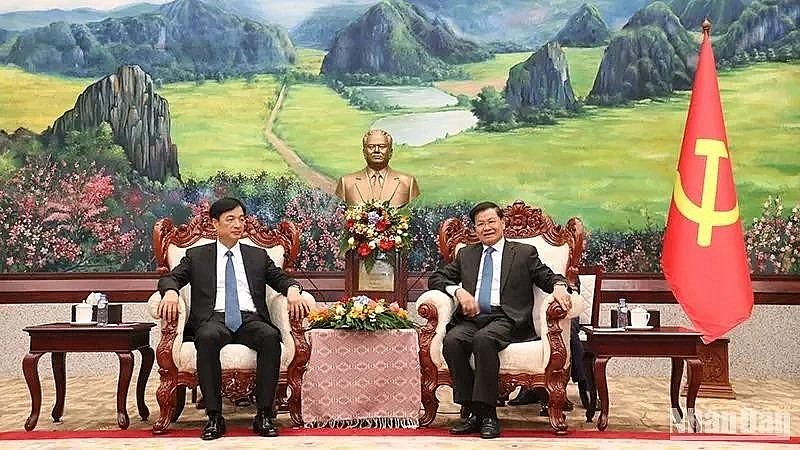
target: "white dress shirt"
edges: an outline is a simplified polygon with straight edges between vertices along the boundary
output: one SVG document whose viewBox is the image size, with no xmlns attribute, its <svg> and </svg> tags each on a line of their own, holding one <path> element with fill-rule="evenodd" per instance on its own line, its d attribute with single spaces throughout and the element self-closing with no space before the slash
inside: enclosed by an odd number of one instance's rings
<svg viewBox="0 0 800 450">
<path fill-rule="evenodd" d="M 505 242 L 505 238 L 501 238 L 498 242 L 491 246 L 495 250 L 492 254 L 492 265 L 493 263 L 490 303 L 493 306 L 500 306 L 500 283 L 502 256 Z M 477 278 L 477 282 L 475 290 L 475 297 L 477 301 L 477 294 L 480 292 L 484 259 L 486 255 L 486 250 L 489 246 L 483 245 Z M 456 290 L 462 287 L 453 285 L 445 287 L 447 291 L 454 299 Z"/>
<path fill-rule="evenodd" d="M 240 243 L 238 242 L 231 248 L 233 265 L 236 279 L 237 292 L 240 310 L 255 312 L 256 310 L 249 287 L 243 262 Z M 216 287 L 216 296 L 214 312 L 225 312 L 225 280 L 226 266 L 228 258 L 225 254 L 229 249 L 222 242 L 216 241 L 217 251 L 216 272 L 217 276 Z"/>
</svg>

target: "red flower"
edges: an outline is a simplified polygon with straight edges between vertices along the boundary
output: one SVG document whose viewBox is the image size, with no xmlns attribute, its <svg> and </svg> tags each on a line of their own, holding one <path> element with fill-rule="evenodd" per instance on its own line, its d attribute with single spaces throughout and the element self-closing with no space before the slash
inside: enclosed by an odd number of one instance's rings
<svg viewBox="0 0 800 450">
<path fill-rule="evenodd" d="M 383 218 L 376 222 L 375 227 L 377 231 L 382 232 L 389 228 L 391 224 L 389 220 L 385 218 Z"/>
<path fill-rule="evenodd" d="M 354 220 L 350 219 L 347 219 L 346 223 L 346 227 L 349 229 L 351 229 L 353 228 L 355 223 Z"/>
<path fill-rule="evenodd" d="M 388 251 L 394 249 L 395 245 L 395 244 L 394 240 L 386 239 L 382 239 L 379 243 L 379 248 L 384 251 Z"/>
<path fill-rule="evenodd" d="M 367 243 L 363 243 L 358 246 L 358 252 L 361 257 L 365 257 L 369 255 L 372 251 Z"/>
</svg>

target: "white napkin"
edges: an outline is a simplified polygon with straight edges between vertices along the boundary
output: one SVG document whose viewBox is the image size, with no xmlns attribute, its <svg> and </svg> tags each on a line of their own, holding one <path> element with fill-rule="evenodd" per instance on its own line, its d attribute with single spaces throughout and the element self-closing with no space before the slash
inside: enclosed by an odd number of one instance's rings
<svg viewBox="0 0 800 450">
<path fill-rule="evenodd" d="M 91 292 L 83 302 L 87 304 L 93 305 L 97 305 L 100 297 L 100 293 L 92 292 Z"/>
</svg>

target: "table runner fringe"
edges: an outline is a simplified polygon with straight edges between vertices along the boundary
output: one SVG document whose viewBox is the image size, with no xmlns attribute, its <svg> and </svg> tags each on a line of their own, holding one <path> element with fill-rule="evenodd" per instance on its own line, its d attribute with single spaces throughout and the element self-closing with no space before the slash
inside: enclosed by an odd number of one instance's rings
<svg viewBox="0 0 800 450">
<path fill-rule="evenodd" d="M 305 428 L 321 428 L 325 427 L 334 428 L 419 428 L 419 418 L 386 417 L 379 418 L 345 419 L 331 419 L 305 423 Z"/>
</svg>

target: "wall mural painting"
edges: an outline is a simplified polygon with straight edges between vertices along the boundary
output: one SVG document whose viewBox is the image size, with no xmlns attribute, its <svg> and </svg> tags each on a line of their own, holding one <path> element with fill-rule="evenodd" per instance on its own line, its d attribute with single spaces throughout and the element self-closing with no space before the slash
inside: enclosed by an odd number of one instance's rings
<svg viewBox="0 0 800 450">
<path fill-rule="evenodd" d="M 410 260 L 411 270 L 428 270 L 439 264 L 433 236 L 444 217 L 464 216 L 472 202 L 490 199 L 506 205 L 518 198 L 542 208 L 562 224 L 571 216 L 581 216 L 590 234 L 585 263 L 603 263 L 610 271 L 659 271 L 660 245 L 687 109 L 703 18 L 710 18 L 739 199 L 754 273 L 800 273 L 800 63 L 800 0 L 487 0 L 306 0 L 265 2 L 253 0 L 99 0 L 95 1 L 31 0 L 0 4 L 0 271 L 144 271 L 154 269 L 150 238 L 154 221 L 166 215 L 181 223 L 221 195 L 242 197 L 251 213 L 270 225 L 289 218 L 302 229 L 301 270 L 342 270 L 344 261 L 336 255 L 344 205 L 333 193 L 336 179 L 363 166 L 360 137 L 370 128 L 386 129 L 394 138 L 393 168 L 415 176 L 422 193 L 412 204 L 414 247 Z"/>
</svg>

